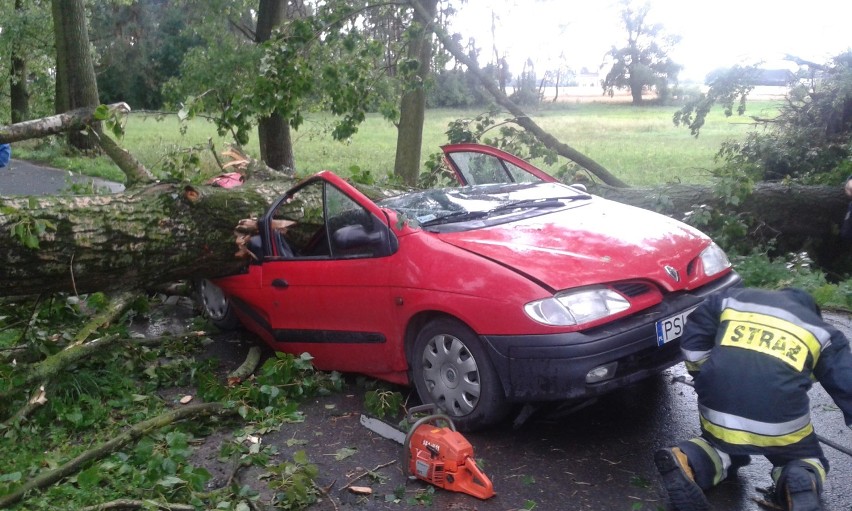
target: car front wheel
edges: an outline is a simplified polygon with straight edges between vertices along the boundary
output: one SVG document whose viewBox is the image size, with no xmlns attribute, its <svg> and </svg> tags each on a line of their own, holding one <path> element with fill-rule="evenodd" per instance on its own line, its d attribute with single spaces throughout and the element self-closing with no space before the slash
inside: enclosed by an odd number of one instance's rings
<svg viewBox="0 0 852 511">
<path fill-rule="evenodd" d="M 204 314 L 216 327 L 225 330 L 233 330 L 240 326 L 240 322 L 236 315 L 233 311 L 228 299 L 222 290 L 208 279 L 202 279 L 196 282 L 196 287 L 198 298 Z"/>
<path fill-rule="evenodd" d="M 411 363 L 413 381 L 422 403 L 433 403 L 452 418 L 458 429 L 468 431 L 478 429 L 496 423 L 505 417 L 510 409 L 498 377 L 476 334 L 460 322 L 447 318 L 441 318 L 429 322 L 419 333 L 415 341 Z"/>
</svg>

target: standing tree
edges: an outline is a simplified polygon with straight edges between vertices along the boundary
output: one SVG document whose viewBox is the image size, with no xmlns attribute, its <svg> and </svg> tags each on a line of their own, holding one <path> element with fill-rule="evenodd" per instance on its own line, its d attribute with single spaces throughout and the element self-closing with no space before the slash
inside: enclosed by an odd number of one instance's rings
<svg viewBox="0 0 852 511">
<path fill-rule="evenodd" d="M 295 161 L 290 126 L 286 118 L 277 109 L 258 120 L 258 136 L 261 158 L 269 167 L 279 170 L 295 168 Z M 304 16 L 304 6 L 301 1 L 288 2 L 287 0 L 260 0 L 257 18 L 257 25 L 255 33 L 255 41 L 261 44 L 271 39 L 274 30 L 278 29 L 286 19 L 291 18 L 297 15 Z M 287 13 L 289 5 L 291 13 Z"/>
<path fill-rule="evenodd" d="M 11 119 L 13 123 L 20 122 L 27 119 L 29 111 L 29 95 L 27 85 L 27 68 L 26 61 L 22 53 L 21 42 L 17 40 L 12 45 L 11 54 L 10 92 L 11 108 Z M 21 13 L 24 9 L 22 0 L 15 0 L 15 13 Z"/>
<path fill-rule="evenodd" d="M 95 107 L 100 104 L 92 57 L 90 52 L 86 14 L 83 0 L 52 0 L 52 8 L 56 49 L 56 95 L 55 100 L 56 114 L 85 107 Z M 68 134 L 69 144 L 78 149 L 93 149 L 96 144 L 86 132 L 73 131 Z"/>
<path fill-rule="evenodd" d="M 53 33 L 49 3 L 20 0 L 15 0 L 14 7 L 7 10 L 0 10 L 0 55 L 6 65 L 0 65 L 0 70 L 8 79 L 8 89 L 0 87 L 0 95 L 8 94 L 9 101 L 0 111 L 4 112 L 2 119 L 16 123 L 35 117 L 40 117 L 54 112 L 54 80 L 55 62 Z"/>
<path fill-rule="evenodd" d="M 406 85 L 400 103 L 400 113 L 394 170 L 395 175 L 399 176 L 407 185 L 415 185 L 419 174 L 426 100 L 425 84 L 431 72 L 432 48 L 432 31 L 426 27 L 436 20 L 438 0 L 423 0 L 422 5 L 429 15 L 430 19 L 422 19 L 415 13 L 408 40 L 408 58 L 404 66 L 402 76 Z"/>
<path fill-rule="evenodd" d="M 182 113 L 189 116 L 202 110 L 213 115 L 221 134 L 230 132 L 239 144 L 247 143 L 251 132 L 260 120 L 281 116 L 280 130 L 262 129 L 261 146 L 265 148 L 268 165 L 275 168 L 297 168 L 289 140 L 280 135 L 286 130 L 298 130 L 304 120 L 304 112 L 311 110 L 329 111 L 336 116 L 330 133 L 337 140 L 345 140 L 357 131 L 357 126 L 364 118 L 373 98 L 377 60 L 381 57 L 382 46 L 369 38 L 355 22 L 363 11 L 348 0 L 335 0 L 312 5 L 313 12 L 307 12 L 302 2 L 290 2 L 279 23 L 275 23 L 285 2 L 265 1 L 250 8 L 246 2 L 219 2 L 212 16 L 207 12 L 202 23 L 193 28 L 203 35 L 207 44 L 190 50 L 183 60 L 180 80 L 171 80 L 167 86 L 169 99 L 183 103 Z M 279 166 L 273 155 L 286 155 L 285 162 Z M 259 43 L 258 32 L 269 32 L 267 40 Z"/>
<path fill-rule="evenodd" d="M 86 11 L 82 0 L 52 0 L 54 34 L 56 42 L 56 114 L 85 107 L 97 107 L 100 103 L 98 96 L 98 83 L 95 77 L 95 69 L 89 47 L 89 30 L 86 21 Z M 96 143 L 88 133 L 79 131 L 68 132 L 68 142 L 78 149 L 93 149 Z"/>
<path fill-rule="evenodd" d="M 630 0 L 621 0 L 622 9 L 621 14 L 623 24 L 627 34 L 627 45 L 621 48 L 612 47 L 608 55 L 612 62 L 612 66 L 602 83 L 605 94 L 613 95 L 615 89 L 628 89 L 631 93 L 633 105 L 642 104 L 642 93 L 645 88 L 655 90 L 660 100 L 664 101 L 668 95 L 668 84 L 676 80 L 681 67 L 670 59 L 668 55 L 672 47 L 679 42 L 680 36 L 664 35 L 662 25 L 649 23 L 647 19 L 651 6 L 646 3 L 637 8 L 632 7 Z"/>
</svg>

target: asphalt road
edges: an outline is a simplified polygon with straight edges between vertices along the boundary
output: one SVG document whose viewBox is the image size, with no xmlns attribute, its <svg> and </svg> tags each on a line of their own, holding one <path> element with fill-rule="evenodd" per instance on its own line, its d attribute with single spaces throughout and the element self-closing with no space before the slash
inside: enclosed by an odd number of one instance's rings
<svg viewBox="0 0 852 511">
<path fill-rule="evenodd" d="M 73 186 L 102 188 L 114 192 L 124 191 L 124 186 L 121 184 L 81 175 L 64 170 L 52 168 L 16 159 L 12 159 L 7 167 L 0 168 L 0 196 L 19 195 L 49 195 L 59 193 Z"/>
</svg>

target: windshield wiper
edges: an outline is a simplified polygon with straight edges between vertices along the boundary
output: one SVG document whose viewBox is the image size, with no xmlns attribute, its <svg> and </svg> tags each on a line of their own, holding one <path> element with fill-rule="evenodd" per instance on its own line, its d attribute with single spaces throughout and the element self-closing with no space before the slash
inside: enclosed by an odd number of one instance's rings
<svg viewBox="0 0 852 511">
<path fill-rule="evenodd" d="M 575 195 L 566 197 L 557 197 L 539 198 L 518 200 L 513 202 L 507 203 L 487 211 L 488 214 L 517 209 L 548 208 L 560 207 L 564 206 L 562 200 L 569 200 L 590 199 L 591 195 Z"/>
<path fill-rule="evenodd" d="M 488 216 L 490 212 L 488 211 L 469 211 L 464 210 L 451 213 L 447 215 L 420 223 L 421 227 L 426 227 L 456 222 L 460 222 L 482 218 Z"/>
</svg>

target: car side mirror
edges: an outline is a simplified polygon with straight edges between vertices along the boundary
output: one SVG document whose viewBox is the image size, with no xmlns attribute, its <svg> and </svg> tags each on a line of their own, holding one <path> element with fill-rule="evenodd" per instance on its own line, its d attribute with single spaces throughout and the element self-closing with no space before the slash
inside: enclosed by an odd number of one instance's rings
<svg viewBox="0 0 852 511">
<path fill-rule="evenodd" d="M 569 185 L 570 187 L 583 192 L 588 193 L 585 185 L 580 183 L 577 183 Z"/>
</svg>

